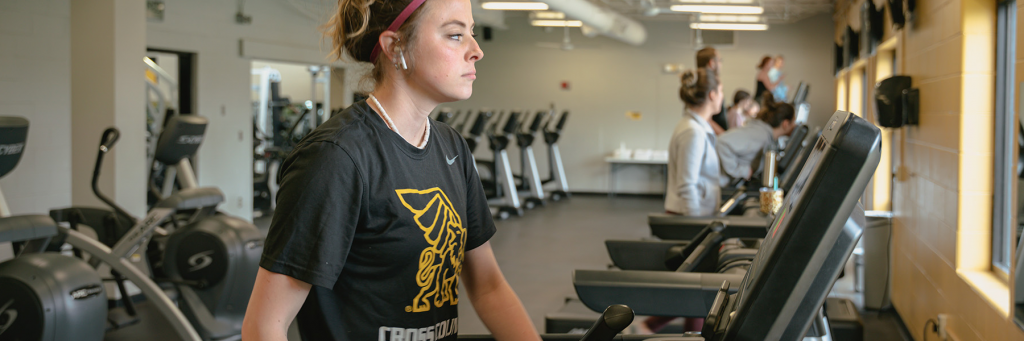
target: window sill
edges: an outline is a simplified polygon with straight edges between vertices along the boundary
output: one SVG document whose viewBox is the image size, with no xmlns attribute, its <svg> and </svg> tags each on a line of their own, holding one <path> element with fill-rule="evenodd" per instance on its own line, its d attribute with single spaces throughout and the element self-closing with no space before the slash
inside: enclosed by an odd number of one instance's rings
<svg viewBox="0 0 1024 341">
<path fill-rule="evenodd" d="M 964 280 L 976 291 L 1005 318 L 1009 318 L 1010 314 L 1010 297 L 1009 288 L 1006 282 L 997 277 L 994 273 L 987 271 L 977 271 L 961 270 L 956 273 Z"/>
</svg>

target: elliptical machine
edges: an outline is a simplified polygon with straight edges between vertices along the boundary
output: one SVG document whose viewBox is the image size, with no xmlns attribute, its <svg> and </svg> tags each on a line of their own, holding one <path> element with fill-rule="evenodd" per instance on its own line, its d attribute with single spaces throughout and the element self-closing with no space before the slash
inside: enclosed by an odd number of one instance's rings
<svg viewBox="0 0 1024 341">
<path fill-rule="evenodd" d="M 569 111 L 564 111 L 558 120 L 555 126 L 551 128 L 551 123 L 555 120 L 553 115 L 545 125 L 543 135 L 548 148 L 549 170 L 549 177 L 541 181 L 543 185 L 553 182 L 556 184 L 556 189 L 549 192 L 551 200 L 555 201 L 559 201 L 563 198 L 569 198 L 570 195 L 562 160 L 557 143 L 569 115 Z"/>
<path fill-rule="evenodd" d="M 212 187 L 199 187 L 187 157 L 196 153 L 208 122 L 201 116 L 173 116 L 159 137 L 155 156 L 162 163 L 175 166 L 182 189 L 161 201 L 141 220 L 136 219 L 98 191 L 96 185 L 103 156 L 115 143 L 119 134 L 114 127 L 104 132 L 93 177 L 93 191 L 101 199 L 114 210 L 79 207 L 52 210 L 51 215 L 57 222 L 68 222 L 73 230 L 82 225 L 92 227 L 97 233 L 99 241 L 116 251 L 128 245 L 132 259 L 148 244 L 145 258 L 149 264 L 132 264 L 153 277 L 178 294 L 177 308 L 202 340 L 240 340 L 241 326 L 258 269 L 258 262 L 263 250 L 263 235 L 251 224 L 238 218 L 218 213 L 215 208 L 225 200 L 219 189 Z M 119 221 L 132 221 L 133 228 L 126 230 Z M 127 278 L 137 284 L 137 279 Z"/>
<path fill-rule="evenodd" d="M 17 257 L 9 260 L 0 259 L 0 340 L 34 340 L 49 341 L 68 340 L 97 341 L 102 340 L 107 312 L 106 296 L 102 281 L 95 270 L 83 260 L 53 252 L 43 252 L 58 233 L 57 225 L 46 215 L 30 215 L 8 216 L 9 210 L 0 192 L 0 243 L 14 243 Z M 0 178 L 12 171 L 19 161 L 24 150 L 29 122 L 22 117 L 0 117 Z"/>
</svg>

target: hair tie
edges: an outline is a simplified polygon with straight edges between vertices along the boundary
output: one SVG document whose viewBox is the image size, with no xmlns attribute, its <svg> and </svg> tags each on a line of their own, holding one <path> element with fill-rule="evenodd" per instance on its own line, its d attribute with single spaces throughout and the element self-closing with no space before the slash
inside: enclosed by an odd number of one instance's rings
<svg viewBox="0 0 1024 341">
<path fill-rule="evenodd" d="M 426 1 L 424 0 L 412 0 L 406 7 L 390 25 L 385 31 L 389 31 L 396 32 L 401 26 L 411 15 L 418 8 Z M 370 62 L 373 63 L 377 58 L 382 49 L 379 38 L 378 37 L 370 56 Z"/>
</svg>

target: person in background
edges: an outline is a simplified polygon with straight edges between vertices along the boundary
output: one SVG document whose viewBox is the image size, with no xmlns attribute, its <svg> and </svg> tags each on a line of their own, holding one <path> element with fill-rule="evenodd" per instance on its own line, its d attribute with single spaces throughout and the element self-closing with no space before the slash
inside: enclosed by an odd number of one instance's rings
<svg viewBox="0 0 1024 341">
<path fill-rule="evenodd" d="M 774 65 L 773 57 L 766 55 L 761 60 L 761 62 L 756 66 L 759 70 L 756 76 L 757 83 L 754 98 L 758 102 L 762 102 L 762 98 L 764 97 L 764 93 L 773 91 L 778 83 L 772 81 L 769 76 L 770 71 Z"/>
<path fill-rule="evenodd" d="M 774 65 L 769 71 L 769 79 L 771 82 L 776 84 L 772 92 L 774 98 L 780 101 L 785 101 L 788 93 L 788 86 L 782 82 L 784 75 L 782 71 L 784 64 L 784 60 L 782 55 L 777 55 L 774 59 Z"/>
<path fill-rule="evenodd" d="M 711 216 L 717 209 L 720 201 L 719 174 L 719 162 L 716 150 L 716 136 L 712 127 L 711 117 L 720 110 L 724 96 L 717 72 L 709 67 L 685 71 L 681 78 L 682 83 L 679 94 L 685 105 L 683 116 L 677 125 L 670 140 L 665 208 L 667 213 L 689 216 Z M 676 317 L 653 316 L 633 325 L 637 334 L 653 334 L 663 328 Z M 685 327 L 687 331 L 700 330 L 704 318 L 687 318 Z"/>
<path fill-rule="evenodd" d="M 765 93 L 765 106 L 756 120 L 751 120 L 743 127 L 730 130 L 718 138 L 717 150 L 721 166 L 720 186 L 725 186 L 739 179 L 750 179 L 753 170 L 759 166 L 752 163 L 767 146 L 777 146 L 779 137 L 790 135 L 796 126 L 794 108 L 791 104 L 783 102 L 775 102 L 772 93 Z"/>
<path fill-rule="evenodd" d="M 697 68 L 708 68 L 713 70 L 717 73 L 719 73 L 722 60 L 718 54 L 717 50 L 712 47 L 705 47 L 697 52 L 696 58 Z M 717 112 L 713 114 L 712 118 L 709 122 L 716 135 L 719 135 L 725 132 L 728 128 L 725 108 L 723 102 L 723 106 Z"/>
<path fill-rule="evenodd" d="M 671 213 L 689 216 L 711 216 L 716 210 L 720 199 L 718 183 L 719 165 L 716 149 L 716 137 L 709 123 L 712 115 L 719 110 L 723 99 L 722 88 L 716 71 L 708 68 L 685 71 L 681 78 L 680 96 L 685 104 L 685 111 L 682 118 L 674 130 L 669 146 L 668 179 L 665 209 Z"/>
<path fill-rule="evenodd" d="M 745 123 L 750 114 L 752 107 L 757 106 L 753 99 L 747 91 L 741 89 L 735 92 L 733 104 L 727 111 L 727 115 L 728 129 L 732 129 L 744 126 Z M 756 110 L 753 116 L 756 117 Z"/>
</svg>

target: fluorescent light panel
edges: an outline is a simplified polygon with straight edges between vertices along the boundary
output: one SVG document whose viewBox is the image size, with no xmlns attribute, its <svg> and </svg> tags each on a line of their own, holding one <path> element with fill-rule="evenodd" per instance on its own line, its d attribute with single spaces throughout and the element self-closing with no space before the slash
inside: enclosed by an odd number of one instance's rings
<svg viewBox="0 0 1024 341">
<path fill-rule="evenodd" d="M 732 23 L 690 23 L 690 29 L 715 30 L 731 30 L 754 31 L 762 31 L 768 29 L 768 25 L 764 24 L 754 24 Z"/>
<path fill-rule="evenodd" d="M 493 10 L 541 10 L 539 11 L 548 10 L 548 6 L 546 3 L 538 2 L 485 2 L 481 4 L 482 9 Z"/>
<path fill-rule="evenodd" d="M 678 12 L 694 12 L 703 13 L 726 14 L 762 14 L 765 10 L 759 6 L 746 6 L 724 5 L 674 5 L 670 7 L 670 10 Z"/>
<path fill-rule="evenodd" d="M 722 22 L 745 23 L 763 23 L 763 17 L 758 15 L 732 15 L 710 14 L 701 14 L 699 18 L 700 18 L 700 22 Z"/>
<path fill-rule="evenodd" d="M 530 15 L 531 19 L 538 20 L 560 20 L 565 19 L 565 14 L 561 12 L 553 11 L 539 11 L 535 12 L 531 12 Z"/>
<path fill-rule="evenodd" d="M 677 3 L 688 4 L 753 4 L 757 2 L 754 0 L 676 0 Z"/>
<path fill-rule="evenodd" d="M 532 26 L 547 27 L 582 27 L 582 22 L 578 20 L 532 20 L 531 23 Z"/>
</svg>

